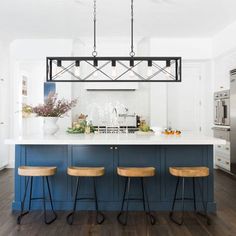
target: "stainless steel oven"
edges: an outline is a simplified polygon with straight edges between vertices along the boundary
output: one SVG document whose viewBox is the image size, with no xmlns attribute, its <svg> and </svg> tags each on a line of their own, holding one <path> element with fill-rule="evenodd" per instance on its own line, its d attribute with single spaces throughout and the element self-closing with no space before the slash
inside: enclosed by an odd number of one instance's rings
<svg viewBox="0 0 236 236">
<path fill-rule="evenodd" d="M 226 91 L 215 92 L 214 95 L 214 124 L 216 125 L 229 126 L 230 124 L 230 91 L 228 90 L 224 90 Z"/>
</svg>

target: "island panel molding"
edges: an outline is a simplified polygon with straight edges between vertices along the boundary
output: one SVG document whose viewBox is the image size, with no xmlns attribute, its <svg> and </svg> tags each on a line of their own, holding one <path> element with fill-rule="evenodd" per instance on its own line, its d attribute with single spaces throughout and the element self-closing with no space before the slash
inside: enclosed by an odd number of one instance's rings
<svg viewBox="0 0 236 236">
<path fill-rule="evenodd" d="M 101 210 L 106 211 L 117 211 L 120 209 L 124 183 L 124 178 L 117 175 L 117 166 L 125 166 L 146 167 L 151 166 L 156 169 L 156 175 L 145 180 L 150 201 L 151 210 L 162 211 L 170 211 L 177 179 L 169 174 L 169 166 L 205 166 L 210 169 L 210 173 L 209 177 L 201 181 L 204 191 L 204 198 L 207 204 L 207 208 L 209 212 L 215 212 L 216 208 L 213 191 L 213 145 L 120 145 L 116 146 L 104 145 L 39 145 L 16 145 L 16 149 L 15 166 L 16 170 L 15 175 L 15 194 L 12 206 L 12 210 L 20 210 L 23 197 L 23 193 L 26 186 L 26 181 L 25 177 L 20 177 L 17 172 L 17 168 L 22 165 L 37 166 L 56 166 L 58 171 L 51 181 L 52 195 L 56 210 L 70 210 L 73 206 L 74 186 L 74 179 L 66 174 L 68 166 L 89 166 L 94 167 L 101 166 L 105 166 L 105 175 L 97 178 L 97 183 L 98 199 Z M 91 193 L 90 184 L 90 179 L 84 178 L 81 182 L 80 197 L 87 197 Z M 131 197 L 140 197 L 140 191 L 138 179 L 135 179 L 131 193 Z M 94 204 L 89 201 L 84 201 L 79 204 L 78 209 L 83 210 L 94 210 Z M 143 210 L 142 205 L 137 202 L 132 202 L 130 205 L 130 210 Z M 186 182 L 186 196 L 192 197 L 192 186 Z M 32 203 L 32 209 L 42 209 L 42 203 L 40 200 Z M 36 187 L 33 191 L 33 197 L 40 197 L 42 193 Z M 193 210 L 193 204 L 190 202 L 186 202 L 186 210 Z M 200 210 L 202 207 L 199 194 L 197 197 L 197 204 Z M 40 178 L 35 179 L 37 185 L 42 184 Z M 177 209 L 181 207 L 181 204 L 177 204 Z M 27 204 L 29 199 L 25 199 Z"/>
</svg>

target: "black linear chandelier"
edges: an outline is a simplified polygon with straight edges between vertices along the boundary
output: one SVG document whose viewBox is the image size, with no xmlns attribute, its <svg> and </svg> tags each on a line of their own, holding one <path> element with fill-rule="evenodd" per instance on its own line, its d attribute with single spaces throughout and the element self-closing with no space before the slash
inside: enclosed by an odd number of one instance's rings
<svg viewBox="0 0 236 236">
<path fill-rule="evenodd" d="M 90 57 L 47 57 L 47 82 L 181 82 L 181 57 L 136 57 L 134 50 L 134 5 L 133 0 L 131 0 L 131 50 L 128 57 L 97 57 L 98 54 L 96 50 L 96 25 L 97 21 L 96 16 L 96 0 L 94 0 L 93 22 L 94 24 L 94 42 L 92 56 Z"/>
</svg>

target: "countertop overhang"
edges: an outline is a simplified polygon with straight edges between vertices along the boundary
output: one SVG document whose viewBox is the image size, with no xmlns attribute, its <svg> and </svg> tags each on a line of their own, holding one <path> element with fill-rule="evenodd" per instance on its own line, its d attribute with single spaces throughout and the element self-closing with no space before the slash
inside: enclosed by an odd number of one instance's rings
<svg viewBox="0 0 236 236">
<path fill-rule="evenodd" d="M 225 145 L 227 141 L 220 139 L 214 138 L 214 137 L 198 135 L 190 134 L 184 134 L 184 133 L 179 136 L 174 135 L 154 134 L 61 134 L 49 136 L 39 135 L 29 135 L 21 136 L 14 138 L 10 138 L 5 140 L 5 144 L 14 145 Z"/>
</svg>

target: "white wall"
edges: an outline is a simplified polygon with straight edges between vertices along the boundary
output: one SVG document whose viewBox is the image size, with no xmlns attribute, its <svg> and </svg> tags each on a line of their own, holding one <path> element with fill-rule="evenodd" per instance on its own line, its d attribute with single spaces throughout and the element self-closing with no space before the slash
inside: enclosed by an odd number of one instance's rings
<svg viewBox="0 0 236 236">
<path fill-rule="evenodd" d="M 226 28 L 219 32 L 212 38 L 212 42 L 213 58 L 215 58 L 227 53 L 231 52 L 236 50 L 236 22 L 234 22 L 226 27 Z"/>
<path fill-rule="evenodd" d="M 212 42 L 211 38 L 158 38 L 151 38 L 150 42 L 151 44 L 151 50 L 150 50 L 153 55 L 168 56 L 180 56 L 185 60 L 198 60 L 211 59 L 212 57 Z"/>
<path fill-rule="evenodd" d="M 9 41 L 7 40 L 3 40 L 5 41 L 0 41 L 0 100 L 0 123 L 1 121 L 0 128 L 0 167 L 9 163 L 9 147 L 4 145 L 4 141 L 8 136 L 9 138 L 10 131 L 11 117 L 9 114 L 11 103 L 11 96 L 12 96 L 10 88 L 9 66 Z"/>
</svg>

